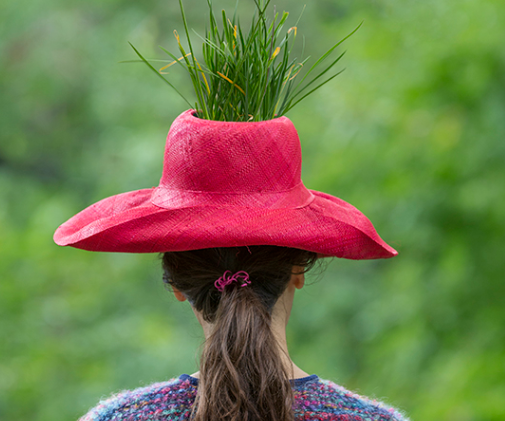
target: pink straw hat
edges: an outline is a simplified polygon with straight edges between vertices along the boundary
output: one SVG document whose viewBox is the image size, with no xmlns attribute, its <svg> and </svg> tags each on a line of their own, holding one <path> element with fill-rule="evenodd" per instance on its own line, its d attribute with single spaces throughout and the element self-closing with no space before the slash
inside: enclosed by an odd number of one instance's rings
<svg viewBox="0 0 505 421">
<path fill-rule="evenodd" d="M 312 251 L 324 256 L 333 256 L 352 259 L 391 258 L 398 253 L 380 238 L 370 221 L 357 209 L 339 198 L 320 192 L 306 189 L 301 180 L 301 152 L 299 139 L 293 123 L 286 117 L 260 122 L 228 122 L 204 120 L 195 117 L 194 110 L 188 110 L 180 115 L 173 123 L 168 134 L 164 157 L 163 173 L 158 187 L 129 192 L 106 198 L 88 207 L 60 226 L 54 234 L 54 241 L 59 245 L 94 251 L 142 253 L 191 250 L 204 248 L 261 245 L 284 246 Z"/>
</svg>

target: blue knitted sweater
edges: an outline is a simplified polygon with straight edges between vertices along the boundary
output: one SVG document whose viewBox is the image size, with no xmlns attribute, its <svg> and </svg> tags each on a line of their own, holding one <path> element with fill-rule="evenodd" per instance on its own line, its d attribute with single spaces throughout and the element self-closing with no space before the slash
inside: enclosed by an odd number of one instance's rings
<svg viewBox="0 0 505 421">
<path fill-rule="evenodd" d="M 184 374 L 178 378 L 162 383 L 158 383 L 131 391 L 124 391 L 102 402 L 85 415 L 80 421 L 169 421 L 188 420 L 190 416 L 192 405 L 195 399 L 199 380 Z M 315 375 L 292 381 L 295 402 L 294 404 L 295 420 L 317 421 L 321 420 L 336 421 L 408 421 L 399 411 L 380 402 L 357 395 L 329 381 L 320 379 Z"/>
</svg>

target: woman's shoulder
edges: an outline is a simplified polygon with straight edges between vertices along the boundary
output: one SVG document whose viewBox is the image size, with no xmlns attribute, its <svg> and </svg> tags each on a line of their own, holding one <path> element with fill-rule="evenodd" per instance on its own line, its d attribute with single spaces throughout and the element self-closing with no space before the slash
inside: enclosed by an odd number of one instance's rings
<svg viewBox="0 0 505 421">
<path fill-rule="evenodd" d="M 196 396 L 198 380 L 187 375 L 182 376 L 165 382 L 156 383 L 133 390 L 122 391 L 101 402 L 78 421 L 116 421 L 130 419 L 141 421 L 164 419 L 177 420 L 189 420 L 192 405 Z M 323 420 L 339 420 L 344 419 L 386 421 L 409 421 L 406 417 L 398 410 L 379 401 L 370 399 L 350 391 L 330 381 L 321 379 L 316 374 L 302 379 L 294 380 L 293 385 L 295 401 L 295 419 L 301 419 L 314 421 Z"/>
<path fill-rule="evenodd" d="M 196 387 L 189 377 L 183 375 L 178 378 L 172 379 L 165 382 L 155 383 L 145 387 L 120 392 L 101 402 L 78 421 L 112 421 L 128 419 L 133 419 L 140 421 L 158 419 L 185 420 L 189 418 L 191 407 L 196 395 Z"/>
<path fill-rule="evenodd" d="M 408 418 L 397 409 L 377 400 L 366 397 L 350 391 L 339 385 L 328 380 L 323 380 L 316 376 L 312 376 L 304 382 L 300 382 L 294 386 L 295 398 L 295 420 L 297 414 L 303 415 L 303 419 L 318 420 L 334 420 L 347 419 L 385 421 L 408 421 Z"/>
</svg>

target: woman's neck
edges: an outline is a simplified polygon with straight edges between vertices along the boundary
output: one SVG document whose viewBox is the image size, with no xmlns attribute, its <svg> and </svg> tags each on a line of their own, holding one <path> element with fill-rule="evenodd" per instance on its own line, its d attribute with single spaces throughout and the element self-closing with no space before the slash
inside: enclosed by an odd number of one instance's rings
<svg viewBox="0 0 505 421">
<path fill-rule="evenodd" d="M 283 365 L 288 375 L 289 379 L 295 379 L 307 377 L 309 374 L 302 370 L 294 363 L 290 357 L 287 344 L 286 333 L 287 320 L 289 319 L 290 307 L 288 311 L 281 299 L 274 308 L 272 316 L 271 329 L 274 337 L 278 345 L 279 354 Z M 197 315 L 204 332 L 206 339 L 212 334 L 212 325 Z M 200 372 L 192 373 L 191 377 L 199 378 Z"/>
<path fill-rule="evenodd" d="M 292 279 L 285 290 L 272 309 L 271 328 L 272 333 L 278 345 L 279 354 L 284 368 L 290 379 L 296 379 L 310 376 L 306 372 L 300 369 L 290 358 L 286 338 L 286 328 L 291 312 L 295 291 L 303 286 L 304 278 L 301 268 L 297 268 L 292 276 Z M 213 325 L 207 322 L 202 318 L 201 314 L 193 309 L 193 310 L 202 327 L 205 336 L 207 340 L 213 332 Z M 199 372 L 195 372 L 191 377 L 199 378 Z"/>
</svg>

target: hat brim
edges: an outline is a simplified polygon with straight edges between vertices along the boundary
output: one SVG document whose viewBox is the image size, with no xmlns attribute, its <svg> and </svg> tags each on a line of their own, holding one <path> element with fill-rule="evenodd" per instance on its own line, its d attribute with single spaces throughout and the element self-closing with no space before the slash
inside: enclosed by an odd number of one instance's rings
<svg viewBox="0 0 505 421">
<path fill-rule="evenodd" d="M 398 255 L 396 251 L 382 240 L 367 217 L 357 209 L 341 199 L 321 192 L 310 190 L 315 198 L 305 207 L 275 209 L 252 207 L 226 206 L 196 206 L 172 209 L 157 206 L 150 202 L 154 189 L 143 189 L 108 197 L 88 207 L 60 226 L 54 234 L 54 241 L 60 246 L 70 246 L 91 251 L 143 253 L 178 251 L 218 247 L 265 245 L 283 246 L 312 251 L 324 256 L 332 256 L 350 259 L 367 259 L 388 258 Z"/>
</svg>

